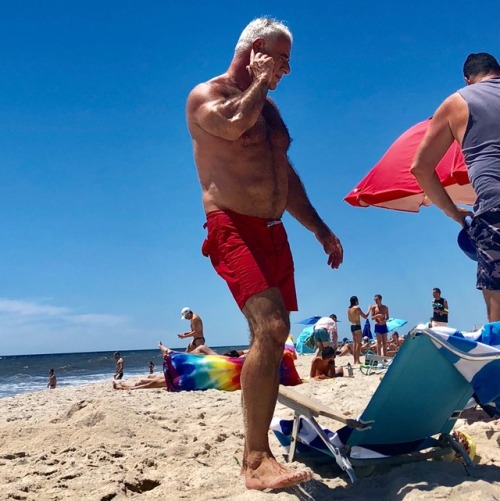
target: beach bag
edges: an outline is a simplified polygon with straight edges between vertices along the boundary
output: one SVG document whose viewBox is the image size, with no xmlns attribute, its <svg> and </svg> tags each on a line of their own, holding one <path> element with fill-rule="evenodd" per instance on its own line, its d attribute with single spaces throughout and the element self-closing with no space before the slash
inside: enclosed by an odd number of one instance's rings
<svg viewBox="0 0 500 501">
<path fill-rule="evenodd" d="M 303 343 L 307 348 L 312 349 L 316 348 L 316 341 L 314 335 L 314 330 L 310 335 L 310 336 L 306 338 L 303 342 Z"/>
</svg>

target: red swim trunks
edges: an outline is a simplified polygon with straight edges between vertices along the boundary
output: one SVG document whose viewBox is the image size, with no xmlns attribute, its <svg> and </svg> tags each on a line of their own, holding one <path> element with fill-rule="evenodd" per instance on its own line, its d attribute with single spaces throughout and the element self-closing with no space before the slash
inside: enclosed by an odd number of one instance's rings
<svg viewBox="0 0 500 501">
<path fill-rule="evenodd" d="M 207 224 L 208 234 L 202 248 L 203 255 L 210 257 L 213 266 L 217 272 L 226 282 L 240 309 L 244 307 L 249 298 L 270 288 L 278 288 L 282 295 L 286 309 L 290 311 L 298 311 L 294 279 L 294 265 L 286 233 L 281 220 L 272 220 L 239 214 L 228 210 L 216 210 L 207 214 Z"/>
</svg>

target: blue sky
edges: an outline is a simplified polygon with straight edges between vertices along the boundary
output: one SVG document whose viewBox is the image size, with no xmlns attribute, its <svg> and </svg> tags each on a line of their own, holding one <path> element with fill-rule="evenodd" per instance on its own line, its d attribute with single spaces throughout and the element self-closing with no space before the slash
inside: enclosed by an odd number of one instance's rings
<svg viewBox="0 0 500 501">
<path fill-rule="evenodd" d="M 188 305 L 204 319 L 207 344 L 214 346 L 248 343 L 247 325 L 224 284 L 200 252 L 204 231 L 200 192 L 184 115 L 186 97 L 193 86 L 227 70 L 240 30 L 254 17 L 270 15 L 286 22 L 294 34 L 290 74 L 272 94 L 293 137 L 290 156 L 316 209 L 341 239 L 346 254 L 342 268 L 332 272 L 316 239 L 287 214 L 284 218 L 294 254 L 300 312 L 292 314 L 292 334 L 301 332 L 297 320 L 313 315 L 338 314 L 341 338 L 348 335 L 346 312 L 350 295 L 357 295 L 365 309 L 379 292 L 393 317 L 407 319 L 409 327 L 429 319 L 432 287 L 440 287 L 450 306 L 450 325 L 465 329 L 487 321 L 482 296 L 475 288 L 475 266 L 455 245 L 459 227 L 432 206 L 416 214 L 351 207 L 342 200 L 405 129 L 431 115 L 442 99 L 462 86 L 461 69 L 467 53 L 485 51 L 500 57 L 498 33 L 490 18 L 498 9 L 497 1 L 466 2 L 276 1 L 247 3 L 194 1 L 3 1 L 0 5 L 1 54 L 0 103 L 0 355 L 154 348 L 160 338 L 166 346 L 184 346 L 175 336 L 189 327 L 180 318 L 181 307 Z"/>
</svg>

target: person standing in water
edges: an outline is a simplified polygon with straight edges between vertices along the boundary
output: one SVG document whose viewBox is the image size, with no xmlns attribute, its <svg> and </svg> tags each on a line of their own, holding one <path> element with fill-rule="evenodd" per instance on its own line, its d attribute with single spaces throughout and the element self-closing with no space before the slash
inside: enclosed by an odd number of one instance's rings
<svg viewBox="0 0 500 501">
<path fill-rule="evenodd" d="M 57 385 L 57 380 L 55 374 L 54 369 L 51 368 L 49 372 L 49 382 L 48 380 L 47 388 L 51 389 L 55 389 Z"/>
</svg>

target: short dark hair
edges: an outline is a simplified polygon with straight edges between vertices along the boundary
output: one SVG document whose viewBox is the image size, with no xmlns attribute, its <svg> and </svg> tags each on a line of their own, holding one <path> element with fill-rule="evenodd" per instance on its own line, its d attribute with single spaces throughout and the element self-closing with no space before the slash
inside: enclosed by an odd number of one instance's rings
<svg viewBox="0 0 500 501">
<path fill-rule="evenodd" d="M 323 360 L 329 358 L 333 356 L 335 356 L 335 352 L 333 348 L 331 347 L 326 347 L 322 349 L 321 356 Z"/>
<path fill-rule="evenodd" d="M 240 355 L 239 352 L 233 349 L 233 350 L 228 351 L 223 354 L 223 356 L 225 356 L 235 358 L 239 358 Z"/>
<path fill-rule="evenodd" d="M 357 296 L 351 296 L 350 301 L 350 307 L 357 305 L 359 301 L 358 300 Z"/>
<path fill-rule="evenodd" d="M 434 290 L 432 291 L 435 291 L 439 294 L 441 294 L 441 292 L 440 288 L 436 287 L 432 289 Z"/>
<path fill-rule="evenodd" d="M 331 319 L 335 321 L 337 320 L 337 315 L 332 313 L 329 317 Z"/>
<path fill-rule="evenodd" d="M 482 52 L 480 53 L 472 53 L 467 56 L 463 66 L 463 73 L 466 78 L 470 78 L 471 76 L 484 75 L 492 73 L 496 73 L 500 75 L 500 66 L 495 57 L 487 53 Z"/>
</svg>

